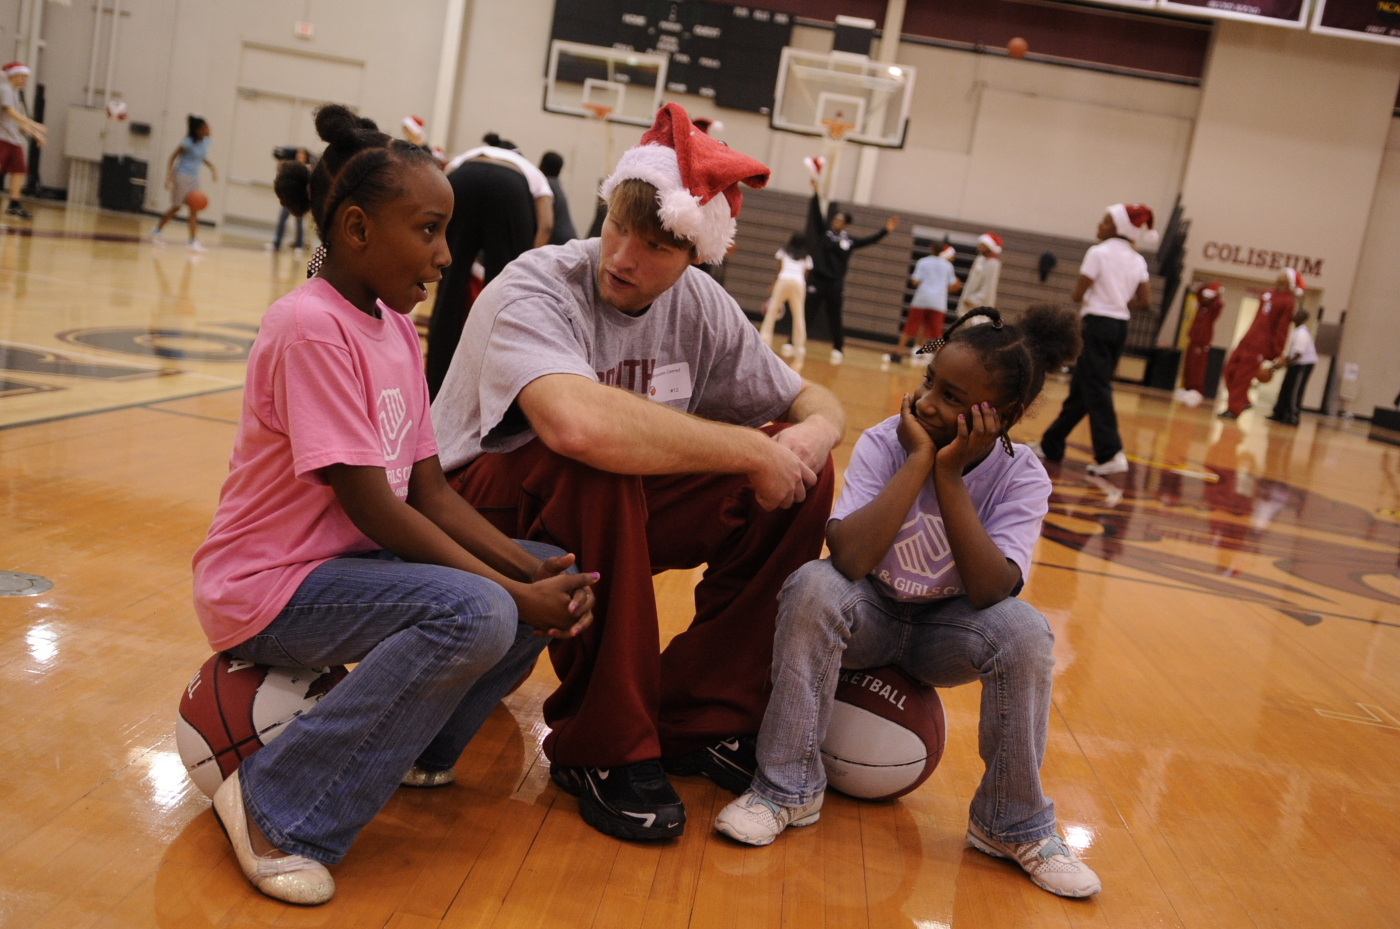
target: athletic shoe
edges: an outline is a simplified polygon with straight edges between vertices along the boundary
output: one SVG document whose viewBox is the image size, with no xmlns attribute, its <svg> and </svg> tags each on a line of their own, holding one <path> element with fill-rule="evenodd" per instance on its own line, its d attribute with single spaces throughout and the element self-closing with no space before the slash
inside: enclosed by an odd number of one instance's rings
<svg viewBox="0 0 1400 929">
<path fill-rule="evenodd" d="M 889 363 L 896 364 L 900 363 L 902 360 L 902 356 L 898 353 L 888 353 L 883 355 L 882 356 L 882 360 Z"/>
<path fill-rule="evenodd" d="M 32 214 L 25 210 L 21 204 L 17 201 L 12 200 L 9 204 L 6 210 L 6 215 L 27 220 L 33 219 Z"/>
<path fill-rule="evenodd" d="M 834 366 L 842 364 L 844 356 L 842 351 L 835 349 L 830 352 L 829 363 Z"/>
<path fill-rule="evenodd" d="M 263 249 L 270 252 L 276 252 L 280 251 L 280 246 L 270 242 L 264 244 Z"/>
<path fill-rule="evenodd" d="M 967 840 L 972 847 L 990 856 L 1015 861 L 1038 887 L 1058 895 L 1077 898 L 1091 896 L 1101 891 L 1101 881 L 1094 871 L 1082 862 L 1073 850 L 1057 835 L 1030 842 L 1012 844 L 999 842 L 987 836 L 973 823 L 968 823 Z"/>
<path fill-rule="evenodd" d="M 1230 420 L 1234 420 L 1238 419 L 1239 415 L 1230 411 L 1228 409 L 1218 414 L 1219 418 Z"/>
<path fill-rule="evenodd" d="M 679 776 L 702 775 L 709 778 L 719 786 L 736 795 L 741 795 L 749 790 L 757 767 L 755 734 L 731 738 L 683 755 L 663 758 L 662 765 L 667 774 Z"/>
<path fill-rule="evenodd" d="M 930 360 L 929 356 L 924 356 L 917 352 L 912 352 L 908 357 L 908 362 L 911 366 L 920 367 L 925 367 Z"/>
<path fill-rule="evenodd" d="M 190 239 L 188 245 L 190 251 L 198 253 L 204 253 L 209 250 L 196 239 Z"/>
<path fill-rule="evenodd" d="M 239 775 L 236 771 L 224 781 L 214 797 L 213 808 L 217 819 L 234 848 L 237 860 L 247 879 L 262 893 L 285 902 L 304 905 L 321 904 L 331 899 L 335 890 L 333 878 L 323 864 L 299 855 L 271 858 L 259 857 L 251 847 Z"/>
<path fill-rule="evenodd" d="M 747 792 L 723 808 L 716 818 L 714 826 L 717 831 L 737 841 L 754 846 L 768 846 L 788 826 L 801 827 L 815 824 L 819 819 L 825 793 L 820 794 L 808 804 L 798 807 L 786 807 L 771 802 L 753 792 Z"/>
<path fill-rule="evenodd" d="M 455 780 L 455 771 L 451 769 L 431 771 L 422 768 L 415 764 L 401 781 L 402 786 L 414 788 L 434 788 L 452 784 Z"/>
<path fill-rule="evenodd" d="M 1101 477 L 1128 472 L 1129 464 L 1124 452 L 1120 450 L 1109 461 L 1086 466 L 1086 472 L 1092 475 Z"/>
<path fill-rule="evenodd" d="M 781 345 L 780 354 L 784 357 L 792 357 L 795 352 L 795 348 L 792 343 L 788 342 Z"/>
<path fill-rule="evenodd" d="M 600 832 L 620 839 L 651 840 L 680 837 L 684 832 L 685 816 L 684 806 L 667 779 L 659 761 L 654 759 L 614 768 L 566 767 L 551 763 L 550 777 L 563 791 L 579 798 L 579 807 L 582 818 Z"/>
</svg>

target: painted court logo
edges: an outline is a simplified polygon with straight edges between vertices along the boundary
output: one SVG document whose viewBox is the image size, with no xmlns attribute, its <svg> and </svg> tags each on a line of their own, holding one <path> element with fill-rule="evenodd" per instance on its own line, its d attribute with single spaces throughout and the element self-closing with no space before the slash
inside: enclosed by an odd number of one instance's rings
<svg viewBox="0 0 1400 929">
<path fill-rule="evenodd" d="M 378 426 L 383 450 L 386 461 L 393 461 L 399 456 L 403 441 L 412 425 L 412 421 L 406 418 L 406 405 L 399 388 L 387 388 L 381 391 L 377 403 Z"/>
<path fill-rule="evenodd" d="M 943 520 L 939 517 L 921 513 L 900 528 L 902 536 L 911 529 L 917 529 L 913 533 L 897 540 L 893 548 L 901 570 L 906 573 L 934 580 L 947 573 L 953 566 Z"/>
</svg>

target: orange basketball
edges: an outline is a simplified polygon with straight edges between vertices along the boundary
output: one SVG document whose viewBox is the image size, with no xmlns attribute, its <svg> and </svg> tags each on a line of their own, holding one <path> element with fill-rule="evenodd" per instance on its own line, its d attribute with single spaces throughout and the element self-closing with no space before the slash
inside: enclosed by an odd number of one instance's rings
<svg viewBox="0 0 1400 929">
<path fill-rule="evenodd" d="M 1023 57 L 1029 50 L 1028 42 L 1023 38 L 1019 37 L 1013 37 L 1007 44 L 1007 51 L 1010 57 L 1019 59 Z"/>
<path fill-rule="evenodd" d="M 1268 363 L 1262 365 L 1256 377 L 1259 384 L 1268 384 L 1273 378 L 1276 368 Z"/>
<path fill-rule="evenodd" d="M 187 194 L 185 201 L 190 210 L 197 212 L 204 210 L 208 206 L 209 202 L 207 195 L 197 189 Z"/>
</svg>

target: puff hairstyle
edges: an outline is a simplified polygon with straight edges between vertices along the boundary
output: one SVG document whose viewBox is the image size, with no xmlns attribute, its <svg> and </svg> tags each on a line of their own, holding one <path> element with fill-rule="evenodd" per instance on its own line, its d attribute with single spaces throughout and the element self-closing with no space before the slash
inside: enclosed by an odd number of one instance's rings
<svg viewBox="0 0 1400 929">
<path fill-rule="evenodd" d="M 956 320 L 945 333 L 945 344 L 962 344 L 974 351 L 995 379 L 1005 412 L 1014 409 L 1014 418 L 1008 420 L 1003 413 L 1004 428 L 1008 428 L 1021 418 L 1040 395 L 1047 373 L 1077 359 L 1082 346 L 1079 317 L 1075 311 L 1050 304 L 1041 303 L 1030 306 L 1016 324 L 1004 323 L 998 310 L 986 306 L 975 309 Z M 972 322 L 980 319 L 986 320 L 982 325 Z"/>
<path fill-rule="evenodd" d="M 399 180 L 406 169 L 419 164 L 437 169 L 437 164 L 430 153 L 406 141 L 394 139 L 380 131 L 372 120 L 357 116 L 341 104 L 329 104 L 318 109 L 314 116 L 317 133 L 327 146 L 315 168 L 296 161 L 284 161 L 279 164 L 274 189 L 281 204 L 294 216 L 312 215 L 322 242 L 330 243 L 329 233 L 334 216 L 343 205 L 352 204 L 371 214 L 380 206 L 404 192 Z"/>
</svg>

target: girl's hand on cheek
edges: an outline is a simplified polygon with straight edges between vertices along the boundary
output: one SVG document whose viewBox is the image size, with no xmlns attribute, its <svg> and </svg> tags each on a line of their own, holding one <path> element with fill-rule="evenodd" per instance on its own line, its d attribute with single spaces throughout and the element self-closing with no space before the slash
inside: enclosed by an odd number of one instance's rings
<svg viewBox="0 0 1400 929">
<path fill-rule="evenodd" d="M 981 460 L 997 442 L 1001 427 L 999 413 L 986 402 L 973 406 L 969 412 L 958 416 L 958 433 L 956 439 L 937 451 L 936 466 L 938 470 L 953 474 L 961 475 L 968 465 Z"/>
<path fill-rule="evenodd" d="M 933 441 L 927 431 L 914 415 L 912 395 L 905 393 L 901 403 L 900 420 L 897 429 L 898 440 L 908 455 L 912 457 L 919 453 L 933 454 L 936 450 Z"/>
</svg>

